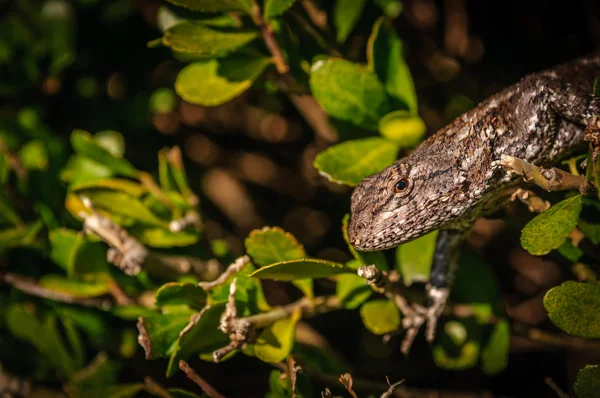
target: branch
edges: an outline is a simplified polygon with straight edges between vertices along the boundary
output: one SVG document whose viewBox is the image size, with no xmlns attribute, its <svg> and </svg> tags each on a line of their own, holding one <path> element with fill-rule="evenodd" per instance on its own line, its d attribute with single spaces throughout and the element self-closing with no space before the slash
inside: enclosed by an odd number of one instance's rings
<svg viewBox="0 0 600 398">
<path fill-rule="evenodd" d="M 255 24 L 261 31 L 266 45 L 273 57 L 274 62 L 278 72 L 283 75 L 287 74 L 289 72 L 289 68 L 282 54 L 282 52 L 274 36 L 272 27 L 270 23 L 264 20 L 264 19 L 259 6 L 256 0 L 252 0 L 252 11 L 251 16 Z"/>
<path fill-rule="evenodd" d="M 38 282 L 30 278 L 9 273 L 0 274 L 0 280 L 27 294 L 38 297 L 70 304 L 76 304 L 84 306 L 97 308 L 105 310 L 111 307 L 112 305 L 111 301 L 91 298 L 82 298 L 74 297 L 68 294 L 55 291 L 45 288 L 38 284 Z"/>
<path fill-rule="evenodd" d="M 205 380 L 194 371 L 184 360 L 179 360 L 179 368 L 185 373 L 187 377 L 198 385 L 209 397 L 214 398 L 226 398 L 217 391 Z"/>
<path fill-rule="evenodd" d="M 565 335 L 561 335 L 555 334 L 539 329 L 530 326 L 522 323 L 513 323 L 512 329 L 515 334 L 522 336 L 533 342 L 540 344 L 556 347 L 570 349 L 592 351 L 600 351 L 600 341 Z"/>
<path fill-rule="evenodd" d="M 550 377 L 546 377 L 544 381 L 556 394 L 559 398 L 570 398 L 568 394 L 563 391 Z"/>
<path fill-rule="evenodd" d="M 532 182 L 544 189 L 548 191 L 573 190 L 578 190 L 583 194 L 589 194 L 591 188 L 586 182 L 585 176 L 575 175 L 555 167 L 549 168 L 548 169 L 534 165 L 516 157 L 506 155 L 502 155 L 498 164 L 508 171 L 522 176 L 525 182 Z"/>
<path fill-rule="evenodd" d="M 209 290 L 215 287 L 223 284 L 233 275 L 239 272 L 250 262 L 250 258 L 246 255 L 244 255 L 235 260 L 219 277 L 212 281 L 208 282 L 200 282 L 198 285 L 205 290 Z"/>
<path fill-rule="evenodd" d="M 341 304 L 336 296 L 323 296 L 312 299 L 304 297 L 294 302 L 274 309 L 270 311 L 242 318 L 238 318 L 235 302 L 235 295 L 236 285 L 235 280 L 230 287 L 230 293 L 226 309 L 221 318 L 219 329 L 230 336 L 231 343 L 227 346 L 212 353 L 214 362 L 218 362 L 228 353 L 254 341 L 258 330 L 266 327 L 279 320 L 290 317 L 294 312 L 298 310 L 302 313 L 302 317 L 306 318 L 336 310 L 341 308 Z"/>
<path fill-rule="evenodd" d="M 301 5 L 312 22 L 315 25 L 326 33 L 329 29 L 327 22 L 327 13 L 318 7 L 313 0 L 300 0 Z"/>
</svg>

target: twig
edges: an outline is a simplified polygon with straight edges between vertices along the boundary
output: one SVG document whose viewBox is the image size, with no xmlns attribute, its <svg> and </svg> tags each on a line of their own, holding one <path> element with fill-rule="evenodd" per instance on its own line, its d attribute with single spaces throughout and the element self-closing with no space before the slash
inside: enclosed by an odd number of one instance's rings
<svg viewBox="0 0 600 398">
<path fill-rule="evenodd" d="M 189 226 L 192 225 L 194 226 L 196 230 L 199 230 L 201 225 L 201 219 L 199 214 L 196 210 L 188 213 L 183 217 L 176 220 L 172 220 L 169 224 L 169 230 L 172 232 L 178 232 L 182 231 Z"/>
<path fill-rule="evenodd" d="M 252 0 L 252 11 L 251 16 L 256 26 L 260 29 L 267 47 L 271 53 L 278 72 L 283 75 L 287 74 L 289 71 L 289 67 L 284 58 L 281 50 L 274 36 L 272 27 L 270 23 L 264 20 L 264 19 L 259 6 L 256 0 Z"/>
<path fill-rule="evenodd" d="M 171 394 L 162 386 L 150 377 L 145 377 L 144 382 L 145 387 L 147 392 L 155 396 L 157 396 L 163 398 L 173 398 Z"/>
<path fill-rule="evenodd" d="M 209 290 L 215 287 L 223 284 L 233 275 L 239 272 L 250 262 L 250 258 L 246 255 L 244 255 L 235 260 L 218 278 L 212 281 L 208 282 L 200 282 L 198 285 L 205 290 Z"/>
<path fill-rule="evenodd" d="M 327 142 L 335 142 L 338 138 L 338 134 L 330 125 L 328 116 L 317 102 L 312 96 L 306 95 L 289 94 L 288 96 L 294 105 L 302 115 L 306 121 L 317 134 L 319 136 Z"/>
<path fill-rule="evenodd" d="M 297 398 L 297 373 L 301 368 L 297 365 L 295 361 L 290 354 L 287 359 L 287 374 L 289 379 L 291 392 L 291 398 Z"/>
<path fill-rule="evenodd" d="M 383 393 L 380 397 L 381 398 L 391 398 L 394 393 L 395 389 L 399 387 L 403 382 L 404 384 L 405 379 L 403 379 L 393 384 L 391 384 L 388 377 L 386 375 L 386 381 L 389 387 L 388 390 Z"/>
<path fill-rule="evenodd" d="M 519 200 L 520 201 L 528 206 L 528 210 L 531 212 L 541 213 L 548 209 L 551 205 L 549 201 L 543 199 L 533 192 L 529 190 L 519 188 L 514 191 L 511 197 L 511 201 Z"/>
<path fill-rule="evenodd" d="M 38 297 L 70 304 L 76 304 L 88 307 L 93 307 L 105 310 L 109 309 L 113 305 L 109 300 L 104 300 L 89 298 L 80 298 L 74 297 L 68 294 L 54 291 L 41 286 L 34 280 L 30 278 L 8 273 L 0 274 L 0 280 L 27 294 Z"/>
<path fill-rule="evenodd" d="M 179 364 L 179 368 L 185 373 L 187 377 L 198 385 L 209 397 L 214 398 L 226 398 L 217 391 L 205 380 L 200 376 L 190 367 L 186 361 L 180 359 Z"/>
<path fill-rule="evenodd" d="M 556 394 L 559 398 L 570 398 L 568 394 L 563 391 L 550 377 L 546 377 L 544 381 Z"/>
<path fill-rule="evenodd" d="M 130 297 L 129 297 L 121 287 L 114 279 L 110 279 L 109 284 L 110 293 L 113 297 L 118 305 L 132 305 L 135 301 Z"/>
<path fill-rule="evenodd" d="M 230 293 L 226 309 L 221 318 L 220 330 L 229 335 L 231 342 L 228 346 L 213 352 L 213 361 L 218 362 L 227 354 L 232 351 L 242 347 L 246 344 L 253 341 L 256 336 L 257 330 L 265 327 L 279 320 L 287 318 L 295 312 L 299 310 L 302 314 L 303 318 L 311 317 L 320 314 L 336 310 L 341 308 L 339 300 L 336 296 L 322 296 L 311 299 L 304 297 L 295 302 L 274 309 L 270 311 L 242 318 L 238 318 L 235 308 L 235 283 L 231 284 Z"/>
<path fill-rule="evenodd" d="M 498 164 L 507 170 L 522 176 L 525 182 L 532 182 L 544 189 L 548 191 L 573 190 L 578 190 L 583 194 L 589 194 L 590 188 L 586 182 L 585 176 L 578 176 L 554 167 L 548 169 L 534 165 L 516 157 L 506 155 L 502 155 Z"/>
<path fill-rule="evenodd" d="M 84 220 L 84 231 L 95 234 L 112 247 L 107 252 L 107 260 L 121 269 L 128 275 L 136 275 L 142 270 L 142 265 L 149 253 L 145 247 L 118 225 L 107 218 L 102 216 L 94 211 L 91 202 L 88 198 L 82 196 L 81 200 L 85 207 L 91 211 L 91 214 L 83 213 L 79 214 Z"/>
<path fill-rule="evenodd" d="M 301 5 L 312 22 L 312 23 L 325 32 L 329 30 L 327 22 L 327 13 L 318 7 L 313 0 L 300 0 Z"/>
<path fill-rule="evenodd" d="M 555 334 L 520 323 L 513 323 L 512 330 L 515 334 L 522 336 L 533 342 L 545 345 L 569 349 L 592 351 L 600 351 L 600 341 L 565 335 L 561 335 Z"/>
</svg>

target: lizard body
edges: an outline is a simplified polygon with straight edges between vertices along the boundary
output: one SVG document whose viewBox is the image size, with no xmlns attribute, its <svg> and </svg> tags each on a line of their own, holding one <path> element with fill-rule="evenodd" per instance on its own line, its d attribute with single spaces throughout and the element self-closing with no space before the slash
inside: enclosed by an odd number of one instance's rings
<svg viewBox="0 0 600 398">
<path fill-rule="evenodd" d="M 593 54 L 523 78 L 517 83 L 494 95 L 456 119 L 423 142 L 411 153 L 380 172 L 365 178 L 353 192 L 351 207 L 352 218 L 349 228 L 350 243 L 361 251 L 384 250 L 412 240 L 434 230 L 440 230 L 429 283 L 427 287 L 430 309 L 426 315 L 428 326 L 427 339 L 433 339 L 435 325 L 447 299 L 457 262 L 459 249 L 476 219 L 497 210 L 505 204 L 509 196 L 503 194 L 507 189 L 523 182 L 521 178 L 505 171 L 498 163 L 502 155 L 510 155 L 540 166 L 547 166 L 568 155 L 583 144 L 584 130 L 595 117 L 600 116 L 600 99 L 592 95 L 594 78 L 600 74 L 600 54 Z"/>
</svg>

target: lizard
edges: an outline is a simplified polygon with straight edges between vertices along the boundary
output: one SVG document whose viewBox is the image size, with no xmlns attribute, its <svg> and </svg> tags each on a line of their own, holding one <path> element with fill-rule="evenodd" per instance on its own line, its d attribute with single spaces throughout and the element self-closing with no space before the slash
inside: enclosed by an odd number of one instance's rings
<svg viewBox="0 0 600 398">
<path fill-rule="evenodd" d="M 600 53 L 587 55 L 546 70 L 528 75 L 516 83 L 493 95 L 429 137 L 405 157 L 398 160 L 380 172 L 364 178 L 354 190 L 351 199 L 351 220 L 348 231 L 351 245 L 360 251 L 373 251 L 389 249 L 413 240 L 435 230 L 438 234 L 429 278 L 427 282 L 425 306 L 416 305 L 412 317 L 420 317 L 420 321 L 408 319 L 404 325 L 407 330 L 413 327 L 413 339 L 422 324 L 426 324 L 426 340 L 431 343 L 434 339 L 438 320 L 447 302 L 459 259 L 459 253 L 475 221 L 499 210 L 509 202 L 511 189 L 524 183 L 523 178 L 504 168 L 500 161 L 506 154 L 538 166 L 549 166 L 585 145 L 584 134 L 590 130 L 600 128 L 600 98 L 593 95 L 594 78 L 600 75 Z"/>
</svg>

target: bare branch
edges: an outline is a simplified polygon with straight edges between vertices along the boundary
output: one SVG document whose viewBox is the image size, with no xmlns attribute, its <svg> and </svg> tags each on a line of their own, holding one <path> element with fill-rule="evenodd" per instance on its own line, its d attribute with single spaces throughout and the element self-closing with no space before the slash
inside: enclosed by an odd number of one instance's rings
<svg viewBox="0 0 600 398">
<path fill-rule="evenodd" d="M 30 278 L 8 273 L 0 274 L 0 280 L 30 295 L 70 304 L 76 304 L 89 307 L 93 307 L 105 310 L 109 309 L 112 305 L 111 300 L 105 300 L 89 298 L 82 298 L 74 297 L 68 294 L 54 291 L 41 286 L 34 280 Z"/>
<path fill-rule="evenodd" d="M 516 157 L 506 155 L 502 155 L 499 165 L 508 171 L 513 172 L 523 177 L 524 182 L 532 182 L 544 189 L 548 191 L 573 190 L 578 190 L 585 194 L 589 193 L 589 188 L 586 182 L 585 176 L 575 175 L 555 167 L 549 168 L 548 169 L 534 165 Z"/>
<path fill-rule="evenodd" d="M 546 377 L 545 379 L 545 383 L 554 391 L 559 398 L 570 398 L 568 394 L 563 391 L 550 377 Z"/>
<path fill-rule="evenodd" d="M 287 374 L 290 382 L 291 390 L 291 398 L 297 398 L 297 373 L 301 368 L 297 365 L 295 361 L 290 354 L 287 359 Z"/>
<path fill-rule="evenodd" d="M 600 341 L 587 339 L 573 336 L 556 334 L 532 327 L 528 325 L 520 323 L 513 323 L 512 329 L 515 334 L 522 336 L 533 342 L 549 346 L 578 350 L 593 351 L 600 351 Z"/>
<path fill-rule="evenodd" d="M 173 398 L 171 394 L 162 386 L 150 377 L 145 377 L 144 382 L 145 387 L 147 392 L 155 396 L 157 396 L 161 398 Z"/>
<path fill-rule="evenodd" d="M 246 255 L 244 255 L 235 260 L 218 278 L 210 282 L 200 282 L 198 285 L 205 290 L 209 290 L 215 287 L 223 284 L 233 275 L 239 272 L 250 262 L 250 258 Z"/>
<path fill-rule="evenodd" d="M 251 16 L 256 26 L 260 29 L 267 47 L 271 53 L 278 72 L 283 75 L 287 74 L 289 71 L 289 67 L 284 58 L 281 50 L 274 36 L 272 27 L 270 23 L 264 19 L 259 6 L 256 0 L 252 0 L 252 11 Z"/>
<path fill-rule="evenodd" d="M 386 375 L 386 381 L 389 387 L 388 390 L 381 395 L 380 398 L 389 398 L 393 396 L 395 389 L 399 387 L 405 380 L 406 379 L 403 379 L 393 384 L 391 384 L 388 377 Z"/>
<path fill-rule="evenodd" d="M 184 360 L 179 360 L 179 368 L 185 373 L 187 377 L 198 385 L 209 397 L 214 398 L 226 398 L 216 390 L 205 380 L 194 371 Z"/>
</svg>

